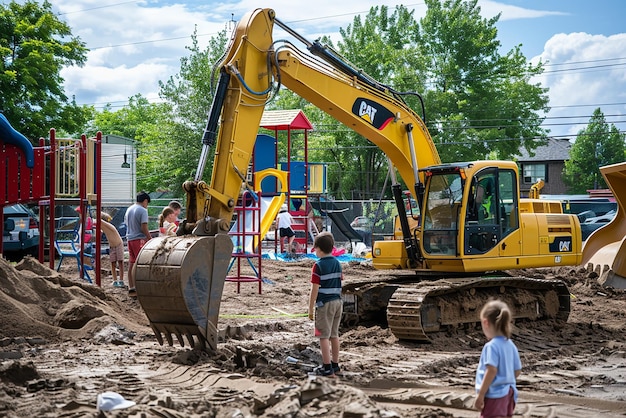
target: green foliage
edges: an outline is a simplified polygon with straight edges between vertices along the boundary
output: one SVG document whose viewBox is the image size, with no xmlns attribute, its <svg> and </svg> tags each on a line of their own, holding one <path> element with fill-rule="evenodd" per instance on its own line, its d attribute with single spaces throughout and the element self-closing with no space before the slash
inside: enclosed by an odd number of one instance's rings
<svg viewBox="0 0 626 418">
<path fill-rule="evenodd" d="M 625 145 L 626 135 L 619 132 L 615 125 L 607 123 L 601 108 L 596 108 L 586 128 L 579 131 L 570 151 L 570 159 L 565 164 L 563 180 L 569 187 L 569 193 L 586 193 L 588 189 L 607 188 L 606 183 L 599 170 L 600 167 L 624 161 L 625 155 Z"/>
<path fill-rule="evenodd" d="M 397 6 L 392 13 L 386 6 L 371 8 L 364 21 L 358 15 L 346 29 L 339 29 L 342 38 L 338 45 L 339 52 L 354 66 L 380 82 L 391 85 L 397 90 L 417 92 L 423 90 L 423 86 L 416 74 L 420 71 L 423 61 L 416 43 L 418 28 L 412 12 L 403 6 Z M 366 139 L 345 128 L 340 128 L 334 135 L 336 147 L 326 153 L 329 157 L 333 157 L 335 165 L 329 168 L 329 182 L 341 187 L 336 193 L 338 197 L 349 198 L 379 198 L 388 172 L 388 164 L 386 156 Z M 417 109 L 417 99 L 409 97 L 407 103 Z M 386 189 L 387 197 L 390 197 L 390 191 Z"/>
<path fill-rule="evenodd" d="M 167 171 L 158 171 L 162 179 L 164 174 L 169 179 L 168 186 L 178 197 L 183 195 L 182 186 L 183 182 L 193 178 L 197 170 L 202 147 L 201 141 L 207 120 L 207 115 L 213 98 L 214 80 L 214 68 L 224 53 L 228 39 L 224 30 L 216 36 L 211 38 L 206 49 L 201 50 L 198 44 L 196 30 L 191 37 L 192 45 L 186 48 L 190 51 L 190 55 L 180 59 L 180 72 L 166 81 L 160 83 L 161 91 L 159 96 L 172 106 L 170 115 L 171 127 L 166 143 L 168 151 L 169 164 L 177 168 Z M 209 158 L 204 172 L 203 179 L 208 180 L 212 167 L 212 158 Z M 213 156 L 214 150 L 210 150 L 209 156 Z"/>
<path fill-rule="evenodd" d="M 489 155 L 502 159 L 511 159 L 522 145 L 530 150 L 541 144 L 534 138 L 544 138 L 547 132 L 539 126 L 543 120 L 539 113 L 545 111 L 548 101 L 547 90 L 530 83 L 530 78 L 543 71 L 542 65 L 530 66 L 518 46 L 503 56 L 498 52 L 500 46 L 495 25 L 499 19 L 499 15 L 489 19 L 482 18 L 476 0 L 425 0 L 429 10 L 421 21 L 421 29 L 417 42 L 422 55 L 426 60 L 423 67 L 429 69 L 420 76 L 430 83 L 424 95 L 429 116 L 428 125 L 443 162 L 483 159 Z"/>
<path fill-rule="evenodd" d="M 186 48 L 190 51 L 189 56 L 181 58 L 181 68 L 179 73 L 160 83 L 162 103 L 150 103 L 140 95 L 131 97 L 127 106 L 114 112 L 106 108 L 96 116 L 92 134 L 97 130 L 130 138 L 136 141 L 138 154 L 137 165 L 137 189 L 151 191 L 171 191 L 179 198 L 183 196 L 182 183 L 194 177 L 201 151 L 201 140 L 212 98 L 211 83 L 211 63 L 216 61 L 224 52 L 227 39 L 224 31 L 212 39 L 205 51 L 199 48 L 195 31 L 191 46 Z M 206 172 L 210 171 L 212 161 L 208 161 Z"/>
<path fill-rule="evenodd" d="M 182 167 L 177 165 L 176 156 L 169 143 L 173 127 L 171 116 L 171 105 L 167 103 L 150 103 L 142 95 L 138 94 L 129 99 L 128 105 L 117 111 L 112 112 L 109 107 L 98 113 L 95 118 L 95 125 L 90 134 L 94 135 L 96 130 L 133 139 L 136 141 L 137 155 L 137 189 L 151 191 L 166 190 L 174 187 L 173 179 Z M 180 188 L 180 184 L 176 184 L 176 189 Z"/>
<path fill-rule="evenodd" d="M 13 1 L 0 5 L 0 109 L 15 128 L 32 141 L 47 135 L 47 131 L 52 127 L 71 134 L 78 132 L 92 114 L 92 109 L 79 106 L 65 95 L 63 88 L 63 78 L 59 75 L 62 68 L 69 65 L 84 65 L 87 50 L 84 43 L 77 37 L 73 37 L 69 26 L 52 13 L 51 5 L 47 0 L 41 3 L 29 0 L 25 2 Z"/>
<path fill-rule="evenodd" d="M 530 83 L 530 78 L 543 72 L 542 64 L 530 65 L 517 47 L 502 56 L 499 52 L 500 45 L 495 25 L 499 18 L 483 19 L 475 0 L 427 0 L 428 11 L 418 24 L 411 11 L 401 5 L 390 11 L 386 6 L 372 7 L 364 19 L 357 15 L 347 28 L 340 30 L 341 38 L 336 49 L 356 68 L 398 91 L 421 92 L 426 108 L 426 122 L 443 162 L 464 161 L 491 158 L 510 159 L 523 146 L 530 150 L 543 143 L 547 132 L 539 126 L 544 119 L 539 115 L 547 109 L 548 98 L 545 89 Z M 310 135 L 311 161 L 329 162 L 329 185 L 334 195 L 347 198 L 378 198 L 387 176 L 387 160 L 380 150 L 368 141 L 330 119 L 317 113 L 306 114 L 317 129 Z M 406 104 L 421 114 L 421 102 L 414 96 L 405 96 Z"/>
</svg>

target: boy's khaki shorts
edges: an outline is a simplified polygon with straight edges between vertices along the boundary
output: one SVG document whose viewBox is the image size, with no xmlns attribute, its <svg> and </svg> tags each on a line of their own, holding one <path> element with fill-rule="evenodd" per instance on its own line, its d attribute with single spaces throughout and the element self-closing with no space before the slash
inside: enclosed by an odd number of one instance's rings
<svg viewBox="0 0 626 418">
<path fill-rule="evenodd" d="M 315 316 L 315 336 L 321 338 L 337 338 L 339 335 L 339 329 L 343 308 L 343 301 L 340 299 L 336 299 L 325 303 L 322 307 L 316 307 Z"/>
</svg>

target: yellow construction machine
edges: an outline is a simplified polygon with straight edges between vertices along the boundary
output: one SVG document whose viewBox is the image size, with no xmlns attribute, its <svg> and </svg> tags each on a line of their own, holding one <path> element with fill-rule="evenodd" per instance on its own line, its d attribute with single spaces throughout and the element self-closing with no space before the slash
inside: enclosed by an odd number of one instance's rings
<svg viewBox="0 0 626 418">
<path fill-rule="evenodd" d="M 416 273 L 389 280 L 348 285 L 344 287 L 345 322 L 351 323 L 372 312 L 385 311 L 390 329 L 401 339 L 428 340 L 428 333 L 476 322 L 480 308 L 488 297 L 502 297 L 512 304 L 517 318 L 540 319 L 568 319 L 571 297 L 563 281 L 503 276 L 488 277 L 483 273 L 522 268 L 579 265 L 583 259 L 580 225 L 576 216 L 562 213 L 560 204 L 537 199 L 520 199 L 518 169 L 513 161 L 482 161 L 442 164 L 424 122 L 403 100 L 404 94 L 382 84 L 349 65 L 335 52 L 317 42 L 309 42 L 276 18 L 272 9 L 257 9 L 244 16 L 235 29 L 219 69 L 219 78 L 203 139 L 203 147 L 195 180 L 182 185 L 187 195 L 187 216 L 176 237 L 154 238 L 139 253 L 135 274 L 138 298 L 160 343 L 173 341 L 208 344 L 213 349 L 217 345 L 219 309 L 233 245 L 228 233 L 235 205 L 243 188 L 264 106 L 281 84 L 377 145 L 388 157 L 392 174 L 399 174 L 420 206 L 419 217 L 399 217 L 398 237 L 373 244 L 373 262 L 376 268 L 409 270 Z M 625 236 L 621 202 L 615 225 L 594 232 L 593 248 L 597 253 L 612 241 L 614 253 L 623 253 L 619 239 Z M 625 195 L 624 166 L 620 166 L 605 174 L 616 195 Z M 274 41 L 273 30 L 276 24 L 305 45 L 310 53 L 304 53 L 288 41 Z M 210 184 L 201 181 L 208 155 L 215 144 L 215 153 Z M 399 213 L 406 213 L 400 183 L 394 178 L 393 192 Z M 619 270 L 610 259 L 598 261 L 610 271 L 623 275 L 623 257 L 613 255 L 613 260 L 621 260 Z"/>
</svg>

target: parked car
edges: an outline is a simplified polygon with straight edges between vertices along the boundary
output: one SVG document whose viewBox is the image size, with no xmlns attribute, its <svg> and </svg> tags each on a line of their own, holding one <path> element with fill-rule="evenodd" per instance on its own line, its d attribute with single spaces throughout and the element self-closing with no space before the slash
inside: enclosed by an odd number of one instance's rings
<svg viewBox="0 0 626 418">
<path fill-rule="evenodd" d="M 611 210 L 603 215 L 586 218 L 583 223 L 607 223 L 611 221 L 615 216 L 616 215 L 616 211 L 615 210 Z"/>
<path fill-rule="evenodd" d="M 588 238 L 591 233 L 607 224 L 614 218 L 616 214 L 616 210 L 612 210 L 602 215 L 598 216 L 584 217 L 581 223 L 582 240 L 584 241 Z M 580 214 L 578 218 L 581 218 Z M 593 213 L 591 211 L 586 211 Z"/>
<path fill-rule="evenodd" d="M 33 211 L 23 204 L 13 204 L 15 205 L 5 206 L 3 210 L 4 225 L 3 244 L 3 252 L 21 255 L 26 254 L 37 256 L 39 248 L 39 222 L 38 217 Z"/>
</svg>

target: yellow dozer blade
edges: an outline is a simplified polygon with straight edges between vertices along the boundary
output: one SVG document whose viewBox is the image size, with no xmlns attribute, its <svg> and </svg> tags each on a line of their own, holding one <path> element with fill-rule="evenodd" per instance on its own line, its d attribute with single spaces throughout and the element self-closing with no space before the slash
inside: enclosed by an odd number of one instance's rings
<svg viewBox="0 0 626 418">
<path fill-rule="evenodd" d="M 600 276 L 598 280 L 604 286 L 625 289 L 626 285 L 626 220 L 624 215 L 626 200 L 626 162 L 599 168 L 617 202 L 617 213 L 611 222 L 593 232 L 586 241 L 583 247 L 583 265 L 589 270 L 596 271 Z"/>
<path fill-rule="evenodd" d="M 149 240 L 139 253 L 136 265 L 135 276 L 136 287 L 139 301 L 148 318 L 159 343 L 163 344 L 163 334 L 169 345 L 173 345 L 172 335 L 176 336 L 179 343 L 184 347 L 184 336 L 194 346 L 194 335 L 198 343 L 207 344 L 214 351 L 217 347 L 218 334 L 217 325 L 222 294 L 233 247 L 232 239 L 226 234 L 218 234 L 214 236 L 204 236 L 160 237 Z"/>
</svg>

